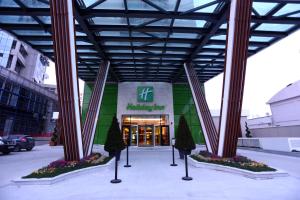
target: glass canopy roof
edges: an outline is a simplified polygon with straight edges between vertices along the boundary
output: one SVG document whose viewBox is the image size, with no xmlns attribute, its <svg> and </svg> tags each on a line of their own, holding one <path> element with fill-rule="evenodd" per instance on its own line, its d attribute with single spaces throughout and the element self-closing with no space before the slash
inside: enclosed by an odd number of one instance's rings
<svg viewBox="0 0 300 200">
<path fill-rule="evenodd" d="M 185 82 L 186 78 L 183 69 L 183 62 L 192 61 L 195 65 L 198 77 L 202 83 L 223 72 L 227 26 L 226 19 L 229 9 L 230 0 L 74 0 L 77 15 L 75 17 L 76 41 L 78 60 L 78 71 L 79 77 L 86 81 L 94 81 L 100 62 L 104 59 L 111 60 L 111 69 L 109 74 L 108 81 L 152 81 L 175 82 Z M 49 0 L 0 0 L 0 28 L 6 30 L 44 54 L 54 61 Z M 269 46 L 273 43 L 285 37 L 300 28 L 300 0 L 254 0 L 252 12 L 251 33 L 249 44 L 248 55 L 250 56 Z"/>
</svg>

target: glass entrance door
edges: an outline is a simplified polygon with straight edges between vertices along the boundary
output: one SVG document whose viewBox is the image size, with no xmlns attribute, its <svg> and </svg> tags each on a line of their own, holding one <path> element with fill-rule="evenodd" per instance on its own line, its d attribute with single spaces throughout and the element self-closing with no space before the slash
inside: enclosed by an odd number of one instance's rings
<svg viewBox="0 0 300 200">
<path fill-rule="evenodd" d="M 161 144 L 161 126 L 155 126 L 155 146 L 160 146 Z"/>
<path fill-rule="evenodd" d="M 170 145 L 169 142 L 170 141 L 169 136 L 169 126 L 165 125 L 160 125 L 162 126 L 155 126 L 155 146 L 168 146 Z"/>
<path fill-rule="evenodd" d="M 122 126 L 122 130 L 123 140 L 126 145 L 127 145 L 129 137 L 130 137 L 130 126 Z"/>
<path fill-rule="evenodd" d="M 164 146 L 168 146 L 170 145 L 169 126 L 165 125 L 161 126 L 161 145 Z"/>
<path fill-rule="evenodd" d="M 153 146 L 153 125 L 140 125 L 142 126 L 138 126 L 138 142 L 139 140 L 138 146 Z"/>
<path fill-rule="evenodd" d="M 129 126 L 125 125 L 126 126 L 122 126 L 122 131 L 124 143 L 127 145 L 128 141 L 129 143 L 129 145 L 136 146 L 137 144 L 137 136 L 138 126 L 136 125 Z"/>
<path fill-rule="evenodd" d="M 122 128 L 123 138 L 125 143 L 129 142 L 129 145 L 136 146 L 136 145 L 141 147 L 146 146 L 165 146 L 170 145 L 169 124 L 169 120 L 167 115 L 122 115 Z"/>
<path fill-rule="evenodd" d="M 137 131 L 138 133 L 138 126 L 136 125 L 132 125 L 131 128 L 131 145 L 136 146 L 137 144 L 138 136 Z"/>
</svg>

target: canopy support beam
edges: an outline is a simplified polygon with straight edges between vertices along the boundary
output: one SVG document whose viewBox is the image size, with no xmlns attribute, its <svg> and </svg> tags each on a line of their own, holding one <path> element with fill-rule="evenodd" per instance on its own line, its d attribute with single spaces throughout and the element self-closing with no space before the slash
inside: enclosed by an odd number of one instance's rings
<svg viewBox="0 0 300 200">
<path fill-rule="evenodd" d="M 223 82 L 223 86 L 219 132 L 218 155 L 224 157 L 232 157 L 236 155 L 237 143 L 238 137 L 241 131 L 240 124 L 240 120 L 242 105 L 244 85 L 245 78 L 247 57 L 249 41 L 252 5 L 252 0 L 232 0 L 231 2 L 229 19 L 227 27 L 228 32 L 227 37 L 225 63 L 225 69 Z"/>
<path fill-rule="evenodd" d="M 94 139 L 96 127 L 102 100 L 104 89 L 109 69 L 110 63 L 109 61 L 105 61 L 100 65 L 99 69 L 91 97 L 88 108 L 85 121 L 83 128 L 83 144 L 84 156 L 87 156 L 91 154 Z"/>
<path fill-rule="evenodd" d="M 58 96 L 60 111 L 60 116 L 62 124 L 62 130 L 64 134 L 64 152 L 65 160 L 69 161 L 78 160 L 83 157 L 83 153 L 81 129 L 81 116 L 79 102 L 79 92 L 77 70 L 76 48 L 75 41 L 74 18 L 73 13 L 74 8 L 73 1 L 52 0 L 50 4 L 52 25 L 52 33 L 54 45 L 55 64 Z"/>
<path fill-rule="evenodd" d="M 202 85 L 199 80 L 196 72 L 192 65 L 190 63 L 186 63 L 185 62 L 184 67 L 186 74 L 190 87 L 193 97 L 197 112 L 203 132 L 207 148 L 208 151 L 215 154 L 217 153 L 217 142 L 218 138 L 217 131 L 212 118 L 208 105 L 206 101 L 204 93 L 202 89 Z"/>
</svg>

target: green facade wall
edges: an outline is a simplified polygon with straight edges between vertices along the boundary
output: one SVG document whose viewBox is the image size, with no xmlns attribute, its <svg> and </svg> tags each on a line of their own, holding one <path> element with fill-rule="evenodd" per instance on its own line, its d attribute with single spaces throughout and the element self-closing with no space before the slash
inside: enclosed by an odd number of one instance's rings
<svg viewBox="0 0 300 200">
<path fill-rule="evenodd" d="M 113 116 L 117 113 L 117 105 L 118 85 L 116 84 L 106 84 L 105 87 L 104 91 L 101 105 L 100 112 L 97 124 L 95 136 L 94 140 L 94 144 L 104 144 L 106 139 L 107 134 L 109 127 L 111 124 Z M 93 84 L 91 83 L 85 83 L 82 110 L 82 121 L 84 122 L 86 115 L 90 98 L 92 93 L 93 88 Z"/>
<path fill-rule="evenodd" d="M 174 84 L 173 87 L 173 95 L 174 117 L 175 135 L 177 132 L 177 130 L 180 116 L 182 113 L 185 117 L 192 133 L 193 138 L 196 144 L 204 144 L 205 142 L 201 127 L 192 95 L 191 91 L 189 86 L 185 84 Z"/>
</svg>

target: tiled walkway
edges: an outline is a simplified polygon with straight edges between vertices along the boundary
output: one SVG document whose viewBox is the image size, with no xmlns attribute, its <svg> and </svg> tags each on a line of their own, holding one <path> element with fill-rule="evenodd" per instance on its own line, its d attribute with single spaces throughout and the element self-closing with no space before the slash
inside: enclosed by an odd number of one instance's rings
<svg viewBox="0 0 300 200">
<path fill-rule="evenodd" d="M 253 158 L 263 161 L 286 170 L 291 170 L 291 176 L 267 180 L 254 180 L 237 175 L 233 175 L 228 173 L 190 167 L 190 175 L 195 179 L 189 182 L 180 180 L 184 173 L 184 165 L 183 161 L 176 159 L 179 166 L 175 167 L 170 167 L 171 159 L 171 151 L 165 149 L 158 151 L 139 151 L 135 150 L 131 152 L 131 168 L 124 168 L 125 160 L 125 150 L 123 153 L 120 164 L 119 173 L 122 183 L 114 185 L 109 182 L 114 176 L 113 167 L 97 173 L 87 175 L 83 175 L 48 186 L 24 186 L 18 187 L 12 184 L 7 185 L 10 175 L 5 175 L 6 179 L 0 186 L 0 199 L 6 200 L 13 199 L 32 200 L 37 199 L 46 200 L 50 199 L 63 200 L 108 199 L 126 199 L 130 200 L 135 199 L 170 199 L 174 200 L 191 199 L 203 200 L 210 199 L 215 200 L 219 199 L 226 200 L 252 200 L 280 200 L 284 199 L 289 200 L 300 200 L 300 172 L 295 169 L 300 169 L 300 159 L 286 156 L 280 156 L 242 150 L 241 153 Z M 28 168 L 32 168 L 39 164 L 44 164 L 43 157 L 36 158 L 31 162 L 24 161 L 24 168 L 18 167 L 20 163 L 14 164 L 10 161 L 6 165 L 2 162 L 8 159 L 3 156 L 0 159 L 0 166 L 1 174 L 5 172 L 5 167 L 10 167 L 9 172 L 12 172 L 14 168 L 18 169 L 18 174 L 24 174 Z M 51 151 L 48 146 L 41 146 L 31 154 L 40 153 L 36 155 L 52 155 L 52 159 L 61 156 L 61 149 L 55 149 Z M 22 152 L 28 156 L 27 152 Z"/>
</svg>

